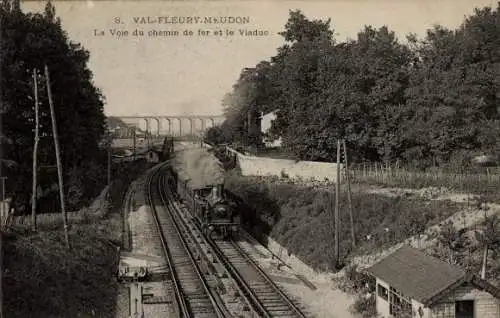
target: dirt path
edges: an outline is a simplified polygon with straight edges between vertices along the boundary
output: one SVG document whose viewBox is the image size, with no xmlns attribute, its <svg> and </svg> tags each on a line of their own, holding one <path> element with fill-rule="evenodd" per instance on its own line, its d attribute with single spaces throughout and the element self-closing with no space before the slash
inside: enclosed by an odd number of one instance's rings
<svg viewBox="0 0 500 318">
<path fill-rule="evenodd" d="M 267 249 L 252 239 L 248 240 L 257 253 L 251 254 L 254 258 L 270 275 L 275 282 L 290 296 L 298 300 L 305 307 L 307 312 L 316 318 L 355 318 L 358 317 L 349 311 L 349 307 L 354 303 L 355 297 L 338 289 L 336 285 L 332 283 L 332 274 L 328 273 L 318 273 L 297 258 L 293 255 L 288 255 L 287 251 L 276 242 L 270 238 Z M 288 266 L 282 266 L 278 268 L 280 261 L 272 256 L 271 252 L 277 255 Z M 302 275 L 302 280 L 296 275 Z"/>
</svg>

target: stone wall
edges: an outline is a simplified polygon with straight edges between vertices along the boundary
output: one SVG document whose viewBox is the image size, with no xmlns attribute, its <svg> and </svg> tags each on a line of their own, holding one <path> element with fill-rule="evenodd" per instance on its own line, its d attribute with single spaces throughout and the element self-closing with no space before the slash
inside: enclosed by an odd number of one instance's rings
<svg viewBox="0 0 500 318">
<path fill-rule="evenodd" d="M 288 177 L 294 179 L 324 181 L 328 180 L 333 182 L 336 180 L 337 172 L 336 163 L 331 163 L 308 161 L 299 161 L 284 159 L 277 159 L 262 157 L 258 157 L 249 155 L 245 155 L 233 149 L 228 147 L 227 150 L 237 157 L 237 163 L 241 171 L 243 176 L 269 176 Z M 341 164 L 341 169 L 343 168 Z"/>
</svg>

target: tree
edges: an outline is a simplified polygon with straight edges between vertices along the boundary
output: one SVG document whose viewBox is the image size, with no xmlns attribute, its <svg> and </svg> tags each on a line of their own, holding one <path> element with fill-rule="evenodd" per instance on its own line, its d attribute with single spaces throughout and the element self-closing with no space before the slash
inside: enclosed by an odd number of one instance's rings
<svg viewBox="0 0 500 318">
<path fill-rule="evenodd" d="M 305 95 L 301 90 L 307 90 L 312 84 L 307 82 L 310 78 L 300 79 L 305 73 L 314 76 L 314 65 L 308 62 L 307 58 L 301 59 L 306 63 L 301 67 L 297 67 L 296 60 L 309 51 L 310 44 L 321 39 L 327 42 L 331 39 L 333 33 L 330 29 L 328 21 L 324 22 L 318 20 L 310 21 L 299 11 L 291 11 L 289 20 L 285 26 L 285 30 L 281 34 L 288 43 L 278 49 L 278 54 L 267 61 L 261 61 L 256 66 L 243 69 L 240 77 L 233 87 L 232 92 L 226 95 L 223 101 L 227 121 L 221 126 L 225 135 L 233 141 L 238 141 L 248 145 L 262 146 L 262 136 L 259 131 L 250 129 L 257 124 L 261 113 L 266 113 L 279 109 L 277 120 L 273 122 L 271 130 L 275 138 L 284 136 L 287 132 L 285 128 L 286 123 L 290 117 L 296 110 L 295 97 L 300 94 Z M 308 66 L 312 71 L 307 71 Z M 290 83 L 294 81 L 297 85 Z M 294 92 L 296 88 L 300 90 Z"/>
<path fill-rule="evenodd" d="M 498 250 L 500 247 L 500 218 L 496 215 L 488 216 L 483 222 L 481 231 L 476 231 L 475 234 L 476 238 L 480 245 L 483 250 L 483 256 L 481 273 L 481 277 L 484 279 L 486 276 L 488 254 L 491 249 Z"/>
<path fill-rule="evenodd" d="M 357 123 L 358 126 L 365 127 L 363 133 L 365 140 L 358 141 L 358 147 L 364 149 L 363 156 L 368 159 L 374 160 L 395 161 L 400 155 L 402 146 L 401 131 L 407 127 L 401 127 L 401 120 L 403 116 L 403 106 L 406 102 L 404 92 L 407 87 L 410 67 L 409 66 L 413 56 L 407 46 L 399 43 L 394 33 L 384 26 L 377 30 L 368 26 L 358 34 L 358 38 L 351 51 L 354 61 L 355 71 L 353 80 L 355 84 L 356 93 L 364 97 L 356 103 L 362 105 L 361 109 L 366 115 L 359 113 L 355 116 L 363 116 L 363 124 Z M 360 138 L 354 137 L 353 141 Z"/>
<path fill-rule="evenodd" d="M 325 36 L 320 36 L 312 41 L 304 40 L 294 43 L 284 59 L 283 90 L 290 92 L 288 111 L 285 115 L 289 128 L 284 135 L 284 144 L 301 158 L 311 160 L 332 161 L 337 137 L 346 139 L 352 150 L 353 159 L 361 157 L 376 160 L 383 156 L 389 159 L 396 158 L 401 147 L 398 137 L 401 104 L 404 104 L 404 91 L 407 85 L 408 69 L 411 54 L 407 47 L 398 43 L 393 32 L 384 27 L 377 30 L 367 26 L 358 36 L 358 40 L 335 44 L 333 40 Z M 285 112 L 280 108 L 280 114 Z"/>
<path fill-rule="evenodd" d="M 226 143 L 226 139 L 224 135 L 224 132 L 220 126 L 213 126 L 215 127 L 210 127 L 205 133 L 205 134 L 204 138 L 205 142 L 215 145 Z"/>
<path fill-rule="evenodd" d="M 271 133 L 276 137 L 282 137 L 283 146 L 300 157 L 310 159 L 322 157 L 313 150 L 310 144 L 315 141 L 308 139 L 316 136 L 311 133 L 311 129 L 316 122 L 314 117 L 310 116 L 312 112 L 317 116 L 321 108 L 321 86 L 317 85 L 318 68 L 324 55 L 328 52 L 334 42 L 333 31 L 330 27 L 330 20 L 324 21 L 318 20 L 310 21 L 299 11 L 291 11 L 290 16 L 285 26 L 285 31 L 280 33 L 288 43 L 278 49 L 278 54 L 271 59 L 273 72 L 271 72 L 274 85 L 273 109 L 278 109 L 276 120 L 272 121 Z M 308 118 L 312 120 L 305 122 L 304 118 Z"/>
<path fill-rule="evenodd" d="M 390 162 L 400 160 L 423 167 L 456 163 L 462 167 L 477 152 L 500 152 L 500 108 L 498 92 L 500 88 L 500 4 L 496 10 L 489 8 L 478 9 L 455 30 L 437 26 L 429 30 L 422 41 L 412 34 L 408 36 L 408 45 L 401 44 L 391 30 L 385 26 L 378 29 L 368 26 L 359 32 L 356 39 L 340 43 L 335 41 L 329 20 L 309 20 L 299 11 L 291 11 L 282 34 L 285 42 L 269 60 L 245 69 L 224 102 L 227 120 L 221 127 L 228 139 L 249 144 L 256 142 L 248 132 L 249 115 L 255 117 L 261 112 L 277 111 L 268 134 L 274 139 L 281 138 L 284 149 L 302 160 L 334 161 L 336 139 L 345 139 L 350 146 L 353 161 L 365 160 Z"/>
<path fill-rule="evenodd" d="M 449 262 L 453 264 L 457 262 L 457 258 L 455 257 L 454 253 L 463 253 L 470 245 L 471 241 L 467 238 L 465 230 L 457 230 L 451 221 L 447 221 L 441 228 L 440 234 L 438 237 L 438 242 L 443 246 L 449 250 Z"/>
<path fill-rule="evenodd" d="M 3 146 L 8 159 L 17 162 L 18 167 L 8 170 L 10 194 L 15 194 L 18 209 L 29 204 L 29 192 L 25 187 L 31 175 L 31 167 L 33 140 L 32 130 L 34 117 L 33 96 L 33 88 L 29 70 L 35 68 L 41 71 L 46 63 L 51 71 L 51 82 L 60 138 L 62 161 L 65 168 L 65 179 L 79 169 L 88 169 L 90 165 L 97 169 L 100 163 L 101 150 L 98 145 L 104 133 L 105 119 L 103 109 L 104 99 L 101 93 L 93 84 L 91 71 L 86 67 L 90 55 L 81 45 L 69 41 L 66 33 L 62 30 L 60 20 L 55 17 L 55 9 L 49 0 L 44 14 L 27 14 L 11 8 L 7 1 L 3 1 L 0 9 L 2 46 L 1 62 L 2 72 L 1 84 L 2 88 L 3 133 L 13 142 Z M 39 156 L 41 165 L 53 165 L 55 161 L 52 138 L 50 117 L 45 87 L 41 80 L 40 91 L 40 113 L 41 135 Z M 50 192 L 54 201 L 58 192 L 52 191 L 52 185 L 56 183 L 55 170 L 40 171 L 40 180 L 44 193 Z M 85 187 L 85 183 L 80 183 L 79 187 L 85 190 L 87 195 L 93 194 L 95 187 Z"/>
<path fill-rule="evenodd" d="M 285 31 L 278 33 L 284 37 L 285 41 L 292 43 L 306 41 L 304 42 L 313 41 L 316 39 L 324 36 L 328 38 L 333 38 L 333 31 L 330 27 L 331 18 L 325 21 L 317 20 L 312 21 L 306 18 L 304 14 L 299 10 L 291 11 L 290 9 L 289 14 L 289 18 L 285 26 Z"/>
<path fill-rule="evenodd" d="M 251 128 L 258 128 L 258 121 L 260 114 L 268 109 L 272 95 L 272 86 L 269 79 L 270 65 L 267 61 L 263 61 L 254 68 L 247 68 L 243 69 L 237 82 L 233 87 L 233 91 L 225 95 L 223 102 L 224 112 L 226 120 L 221 126 L 227 140 L 242 142 L 248 146 L 262 146 L 262 137 L 259 130 Z"/>
<path fill-rule="evenodd" d="M 475 14 L 467 18 L 457 30 L 449 30 L 439 26 L 427 31 L 427 37 L 422 41 L 412 40 L 419 60 L 415 71 L 411 73 L 406 106 L 408 113 L 405 126 L 411 127 L 406 135 L 411 142 L 407 147 L 405 157 L 420 160 L 433 157 L 439 163 L 447 162 L 457 153 L 465 151 L 470 153 L 487 151 L 494 148 L 498 149 L 498 129 L 489 129 L 497 126 L 499 118 L 498 98 L 500 69 L 500 54 L 498 48 L 500 44 L 498 33 L 500 29 L 500 4 L 496 11 L 487 8 L 475 10 Z"/>
</svg>

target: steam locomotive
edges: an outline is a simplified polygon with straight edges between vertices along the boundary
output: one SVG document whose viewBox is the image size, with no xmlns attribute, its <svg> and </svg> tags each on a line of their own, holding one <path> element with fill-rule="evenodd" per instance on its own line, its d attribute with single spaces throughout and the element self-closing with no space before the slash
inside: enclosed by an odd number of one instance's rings
<svg viewBox="0 0 500 318">
<path fill-rule="evenodd" d="M 185 203 L 192 217 L 202 230 L 203 234 L 208 237 L 217 236 L 225 239 L 236 236 L 238 232 L 240 224 L 240 216 L 235 202 L 229 199 L 223 187 L 223 183 L 219 182 L 212 184 L 206 184 L 202 186 L 192 184 L 189 178 L 171 168 L 169 170 L 170 176 L 171 188 L 176 189 L 178 198 Z"/>
</svg>

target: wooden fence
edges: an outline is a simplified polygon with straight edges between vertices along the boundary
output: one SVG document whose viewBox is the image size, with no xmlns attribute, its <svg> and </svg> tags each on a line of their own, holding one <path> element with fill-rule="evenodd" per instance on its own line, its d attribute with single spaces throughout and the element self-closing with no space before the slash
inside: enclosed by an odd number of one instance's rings
<svg viewBox="0 0 500 318">
<path fill-rule="evenodd" d="M 490 167 L 466 169 L 458 171 L 448 170 L 436 168 L 429 169 L 425 171 L 393 165 L 373 164 L 357 164 L 350 166 L 349 171 L 350 178 L 354 182 L 363 182 L 378 183 L 386 185 L 403 186 L 411 187 L 420 186 L 434 186 L 451 187 L 464 191 L 473 190 L 478 187 L 487 188 L 491 188 L 500 187 L 500 168 L 496 167 Z"/>
</svg>

